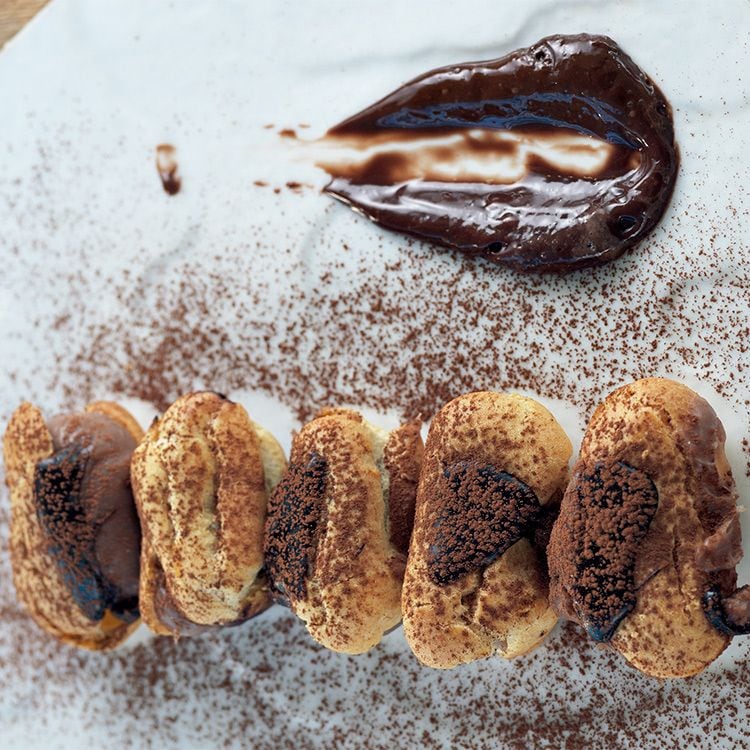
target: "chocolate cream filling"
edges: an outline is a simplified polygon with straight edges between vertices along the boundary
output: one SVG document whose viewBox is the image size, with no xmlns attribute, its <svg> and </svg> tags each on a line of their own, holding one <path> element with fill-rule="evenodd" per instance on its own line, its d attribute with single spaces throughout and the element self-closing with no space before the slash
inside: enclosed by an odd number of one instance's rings
<svg viewBox="0 0 750 750">
<path fill-rule="evenodd" d="M 710 585 L 703 598 L 703 604 L 706 615 L 713 626 L 727 635 L 750 634 L 750 586 L 736 587 L 736 567 L 742 557 L 741 532 L 738 512 L 736 487 L 724 455 L 725 433 L 723 425 L 710 405 L 703 398 L 696 398 L 682 431 L 682 444 L 695 474 L 695 507 L 705 535 L 698 542 L 695 554 L 696 566 L 707 575 Z"/>
<path fill-rule="evenodd" d="M 127 623 L 138 618 L 138 595 L 141 533 L 130 485 L 129 466 L 136 441 L 124 427 L 105 415 L 93 413 L 54 416 L 48 424 L 54 447 L 54 455 L 37 463 L 35 474 L 35 496 L 38 520 L 47 541 L 47 551 L 58 566 L 64 583 L 79 608 L 91 621 L 100 621 L 108 610 Z"/>
<path fill-rule="evenodd" d="M 318 164 L 332 176 L 325 190 L 382 226 L 521 269 L 562 271 L 609 262 L 646 236 L 656 226 L 671 197 L 678 165 L 670 106 L 661 91 L 610 38 L 585 35 L 553 36 L 496 60 L 443 67 L 418 77 L 366 109 L 332 128 L 323 140 Z"/>
</svg>

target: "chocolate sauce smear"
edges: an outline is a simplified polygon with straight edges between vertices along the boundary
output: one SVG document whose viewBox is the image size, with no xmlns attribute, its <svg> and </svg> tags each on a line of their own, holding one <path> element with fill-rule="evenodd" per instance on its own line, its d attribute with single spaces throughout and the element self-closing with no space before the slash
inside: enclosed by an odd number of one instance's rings
<svg viewBox="0 0 750 750">
<path fill-rule="evenodd" d="M 461 461 L 445 468 L 434 498 L 437 513 L 429 536 L 428 571 L 431 578 L 438 586 L 452 583 L 468 573 L 486 568 L 520 539 L 531 532 L 540 512 L 540 505 L 534 491 L 519 479 L 490 465 L 473 461 Z"/>
<path fill-rule="evenodd" d="M 381 225 L 527 271 L 564 271 L 609 262 L 646 236 L 659 221 L 672 195 L 678 164 L 670 106 L 658 88 L 612 40 L 598 35 L 553 36 L 494 61 L 453 65 L 424 74 L 329 131 L 324 141 L 331 151 L 317 162 L 332 176 L 325 190 Z"/>
</svg>

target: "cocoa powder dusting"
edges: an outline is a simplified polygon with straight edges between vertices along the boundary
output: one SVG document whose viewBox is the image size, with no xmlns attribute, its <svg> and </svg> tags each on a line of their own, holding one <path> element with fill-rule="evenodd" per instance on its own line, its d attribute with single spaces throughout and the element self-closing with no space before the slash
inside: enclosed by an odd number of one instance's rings
<svg viewBox="0 0 750 750">
<path fill-rule="evenodd" d="M 275 598 L 282 603 L 304 598 L 306 593 L 306 581 L 312 565 L 318 529 L 321 519 L 325 512 L 325 496 L 327 465 L 323 457 L 314 452 L 306 456 L 295 455 L 294 451 L 286 474 L 274 492 L 269 503 L 264 555 Z"/>
<path fill-rule="evenodd" d="M 548 549 L 549 557 L 559 573 L 551 580 L 550 597 L 566 615 L 579 619 L 593 639 L 600 642 L 609 641 L 621 621 L 636 604 L 634 569 L 639 547 L 658 508 L 658 493 L 651 479 L 642 472 L 622 462 L 610 464 L 598 463 L 591 467 L 582 464 L 577 467 L 562 504 L 558 524 L 555 528 Z"/>
<path fill-rule="evenodd" d="M 519 479 L 490 465 L 467 459 L 445 467 L 436 485 L 425 489 L 431 508 L 427 541 L 429 546 L 428 571 L 431 578 L 438 586 L 453 582 L 466 574 L 487 567 L 522 537 L 531 532 L 540 510 L 540 505 L 534 492 Z"/>
</svg>

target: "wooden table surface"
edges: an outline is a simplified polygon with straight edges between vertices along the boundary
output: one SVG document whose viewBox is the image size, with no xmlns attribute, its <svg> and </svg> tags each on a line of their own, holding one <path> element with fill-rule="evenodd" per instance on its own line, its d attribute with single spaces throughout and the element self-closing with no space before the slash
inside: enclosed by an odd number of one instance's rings
<svg viewBox="0 0 750 750">
<path fill-rule="evenodd" d="M 13 36 L 49 1 L 47 0 L 0 0 L 0 48 Z"/>
</svg>

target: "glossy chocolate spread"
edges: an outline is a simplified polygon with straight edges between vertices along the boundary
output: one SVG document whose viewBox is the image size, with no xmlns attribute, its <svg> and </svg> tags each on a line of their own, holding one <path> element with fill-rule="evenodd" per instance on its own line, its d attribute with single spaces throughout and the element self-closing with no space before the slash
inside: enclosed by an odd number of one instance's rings
<svg viewBox="0 0 750 750">
<path fill-rule="evenodd" d="M 323 142 L 330 149 L 317 161 L 332 177 L 325 190 L 381 225 L 521 269 L 560 271 L 600 264 L 616 258 L 650 232 L 663 214 L 673 190 L 678 164 L 670 106 L 658 88 L 612 40 L 598 35 L 553 36 L 494 61 L 453 65 L 424 74 L 358 114 L 331 129 Z"/>
</svg>

